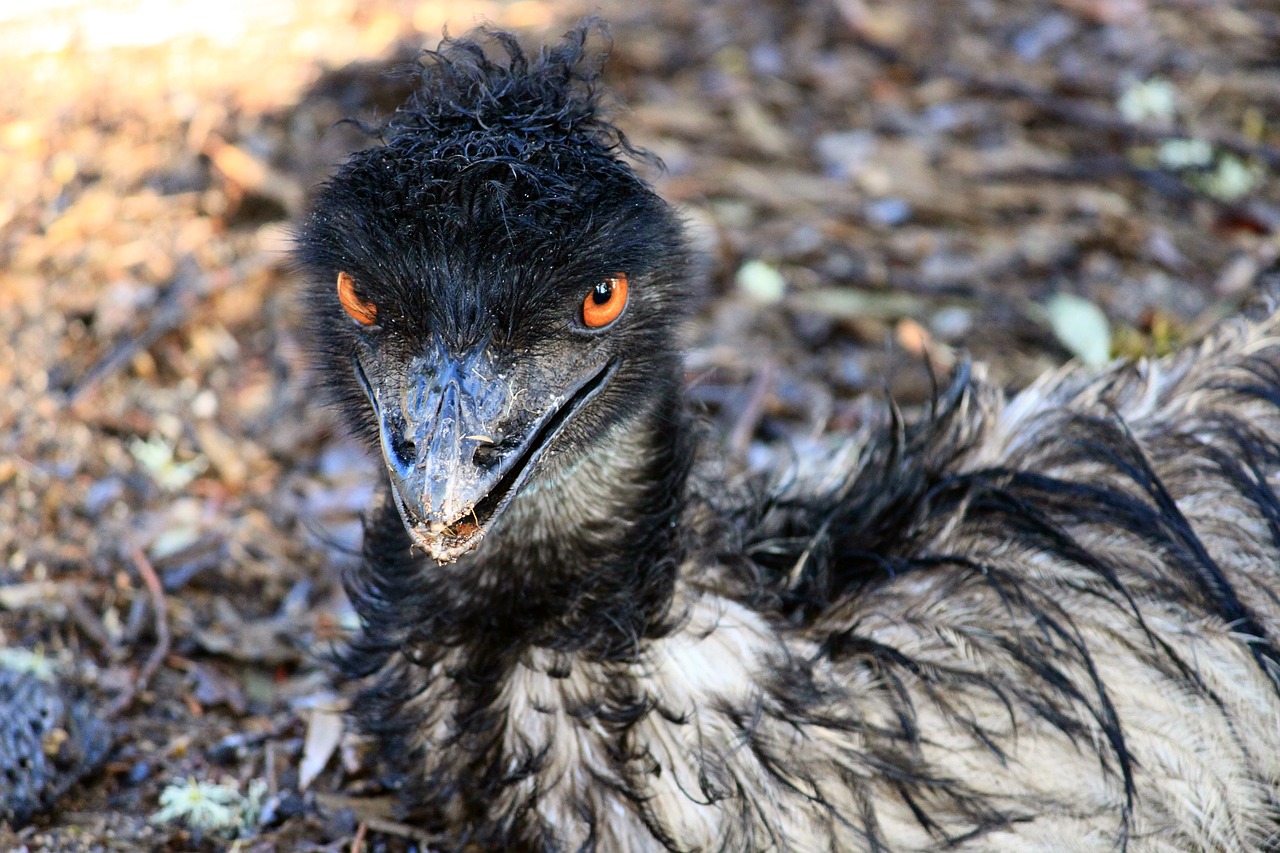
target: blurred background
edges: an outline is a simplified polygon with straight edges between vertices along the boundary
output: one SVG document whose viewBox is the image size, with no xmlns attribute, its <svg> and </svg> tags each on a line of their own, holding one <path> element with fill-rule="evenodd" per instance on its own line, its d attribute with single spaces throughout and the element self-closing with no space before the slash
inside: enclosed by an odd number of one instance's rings
<svg viewBox="0 0 1280 853">
<path fill-rule="evenodd" d="M 688 333 L 691 392 L 737 459 L 749 461 L 781 442 L 803 447 L 863 424 L 890 395 L 908 410 L 928 400 L 932 379 L 968 353 L 1011 391 L 1061 363 L 1165 352 L 1233 312 L 1271 276 L 1280 247 L 1280 2 L 1209 0 L 734 0 L 409 2 L 337 0 L 12 0 L 0 3 L 0 583 L 0 666 L 82 686 L 112 716 L 117 741 L 103 769 L 69 794 L 55 814 L 20 832 L 0 827 L 0 848 L 317 850 L 428 849 L 431 841 L 396 821 L 380 771 L 341 720 L 342 699 L 320 658 L 352 623 L 336 578 L 351 559 L 380 472 L 307 403 L 287 256 L 290 222 L 304 210 L 308 191 L 365 138 L 341 118 L 385 118 L 407 91 L 388 71 L 451 33 L 488 21 L 538 45 L 590 12 L 610 22 L 613 44 L 605 82 L 618 96 L 617 123 L 666 165 L 644 172 L 685 215 L 706 259 L 707 297 Z"/>
</svg>

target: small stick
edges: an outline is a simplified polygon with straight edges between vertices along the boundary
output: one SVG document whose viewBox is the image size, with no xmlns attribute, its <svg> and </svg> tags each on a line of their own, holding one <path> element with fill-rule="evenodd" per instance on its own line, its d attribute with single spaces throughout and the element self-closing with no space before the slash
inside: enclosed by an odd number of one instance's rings
<svg viewBox="0 0 1280 853">
<path fill-rule="evenodd" d="M 135 565 L 143 579 L 151 596 L 156 619 L 157 645 L 147 660 L 139 676 L 140 686 L 148 684 L 152 676 L 169 653 L 171 642 L 167 617 L 167 604 L 162 584 L 153 566 L 139 547 L 134 546 L 132 555 Z"/>
<path fill-rule="evenodd" d="M 1069 123 L 1093 130 L 1117 133 L 1132 139 L 1151 142 L 1174 138 L 1198 137 L 1219 148 L 1240 156 L 1256 158 L 1271 168 L 1280 168 L 1280 149 L 1250 140 L 1238 134 L 1206 128 L 1194 129 L 1129 121 L 1115 111 L 1095 104 L 1060 96 L 1050 91 L 1007 78 L 989 77 L 954 66 L 944 68 L 944 73 L 962 84 L 983 92 L 1022 99 Z"/>
<path fill-rule="evenodd" d="M 368 829 L 368 822 L 361 821 L 358 826 L 350 847 L 350 853 L 362 853 L 366 834 Z"/>
<path fill-rule="evenodd" d="M 744 456 L 750 445 L 751 440 L 763 416 L 769 394 L 776 382 L 777 370 L 772 362 L 766 362 L 756 375 L 751 385 L 748 398 L 730 433 L 728 444 L 730 453 L 736 457 Z"/>
<path fill-rule="evenodd" d="M 74 622 L 89 640 L 101 650 L 108 653 L 114 650 L 116 645 L 102 625 L 100 620 L 91 612 L 77 591 L 68 590 L 64 587 L 65 594 L 63 602 Z"/>
<path fill-rule="evenodd" d="M 166 335 L 186 324 L 200 304 L 229 286 L 277 263 L 277 258 L 266 252 L 242 260 L 228 268 L 205 273 L 193 258 L 185 258 L 173 280 L 162 292 L 157 303 L 148 316 L 147 325 L 141 331 L 125 335 L 65 391 L 65 402 L 71 404 L 108 377 L 125 368 L 138 353 L 148 349 Z"/>
<path fill-rule="evenodd" d="M 422 843 L 430 843 L 434 839 L 431 835 L 406 824 L 400 823 L 385 819 L 370 817 L 364 823 L 373 830 L 382 833 L 412 839 Z"/>
<path fill-rule="evenodd" d="M 139 693 L 147 687 L 151 678 L 169 653 L 171 641 L 167 617 L 167 606 L 162 584 L 153 566 L 141 549 L 135 545 L 131 550 L 131 556 L 135 567 L 148 590 L 155 615 L 155 624 L 157 639 L 156 645 L 144 664 L 133 684 L 107 708 L 106 716 L 114 717 L 128 708 Z"/>
<path fill-rule="evenodd" d="M 66 391 L 66 402 L 72 403 L 107 377 L 127 366 L 138 353 L 148 349 L 165 335 L 184 324 L 207 288 L 194 261 L 186 260 L 174 280 L 163 292 L 154 309 L 149 313 L 147 326 L 139 332 L 124 336 Z"/>
</svg>

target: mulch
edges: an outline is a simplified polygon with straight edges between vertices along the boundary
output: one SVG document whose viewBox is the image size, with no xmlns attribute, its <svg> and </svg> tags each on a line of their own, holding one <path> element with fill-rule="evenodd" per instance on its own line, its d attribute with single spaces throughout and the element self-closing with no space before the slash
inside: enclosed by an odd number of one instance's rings
<svg viewBox="0 0 1280 853">
<path fill-rule="evenodd" d="M 594 10 L 609 22 L 614 46 L 605 77 L 627 137 L 663 161 L 642 166 L 660 193 L 681 209 L 705 258 L 705 291 L 688 338 L 691 391 L 731 453 L 744 458 L 773 443 L 803 443 L 856 428 L 892 398 L 909 413 L 928 400 L 937 375 L 964 357 L 983 362 L 994 381 L 1014 391 L 1081 350 L 1056 324 L 1059 304 L 1099 309 L 1112 355 L 1161 354 L 1239 309 L 1280 254 L 1280 7 L 1268 2 L 1197 3 L 1180 0 L 830 0 L 826 2 L 396 2 L 227 0 L 214 27 L 189 0 L 174 0 L 171 21 L 148 3 L 60 3 L 56 14 L 0 12 L 0 215 L 0 669 L 31 671 L 90 700 L 111 725 L 114 744 L 97 770 L 26 828 L 0 828 L 0 850 L 427 850 L 431 841 L 396 821 L 390 782 L 342 720 L 343 695 L 324 659 L 354 624 L 338 578 L 352 563 L 380 471 L 309 401 L 288 252 L 290 223 L 304 211 L 307 194 L 348 152 L 371 142 L 347 117 L 377 122 L 404 97 L 406 81 L 387 72 L 480 16 L 538 43 Z M 202 830 L 179 819 L 156 819 L 163 794 L 199 783 L 241 796 L 248 815 L 231 829 Z"/>
</svg>

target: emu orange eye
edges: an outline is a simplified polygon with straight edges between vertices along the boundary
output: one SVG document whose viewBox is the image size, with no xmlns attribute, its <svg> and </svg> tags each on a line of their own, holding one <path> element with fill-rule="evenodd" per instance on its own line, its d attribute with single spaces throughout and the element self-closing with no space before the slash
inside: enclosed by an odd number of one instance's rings
<svg viewBox="0 0 1280 853">
<path fill-rule="evenodd" d="M 589 328 L 601 328 L 613 322 L 622 312 L 627 304 L 628 294 L 628 279 L 626 273 L 617 273 L 602 280 L 588 293 L 583 304 L 583 321 Z"/>
<path fill-rule="evenodd" d="M 355 293 L 355 285 L 353 277 L 345 272 L 339 272 L 337 280 L 337 290 L 339 299 L 346 313 L 359 323 L 366 326 L 374 324 L 377 318 L 377 307 L 374 303 L 362 299 Z"/>
</svg>

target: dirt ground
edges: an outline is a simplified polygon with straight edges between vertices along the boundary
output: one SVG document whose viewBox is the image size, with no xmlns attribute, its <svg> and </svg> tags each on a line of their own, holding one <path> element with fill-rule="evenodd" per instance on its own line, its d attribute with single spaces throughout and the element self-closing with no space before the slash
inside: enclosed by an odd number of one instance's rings
<svg viewBox="0 0 1280 853">
<path fill-rule="evenodd" d="M 618 122 L 633 141 L 661 157 L 666 170 L 647 169 L 659 192 L 683 210 L 707 258 L 708 298 L 689 334 L 692 391 L 734 455 L 748 457 L 769 442 L 803 442 L 856 427 L 890 394 L 907 410 L 928 398 L 931 374 L 968 353 L 1010 390 L 1068 359 L 1165 352 L 1240 307 L 1280 254 L 1280 2 L 1205 0 L 924 0 L 432 2 L 56 0 L 38 12 L 0 9 L 0 662 L 1 668 L 36 670 L 53 683 L 79 685 L 112 720 L 116 742 L 105 764 L 29 827 L 0 829 L 0 850 L 428 850 L 431 841 L 396 821 L 388 782 L 341 720 L 342 696 L 323 659 L 353 623 L 337 578 L 350 564 L 379 471 L 307 400 L 288 257 L 289 223 L 304 210 L 307 191 L 365 137 L 340 119 L 386 117 L 406 91 L 387 71 L 450 32 L 487 19 L 537 44 L 593 10 L 610 23 L 614 46 L 605 81 L 619 97 Z M 181 803 L 223 796 L 236 819 L 200 828 Z"/>
</svg>

